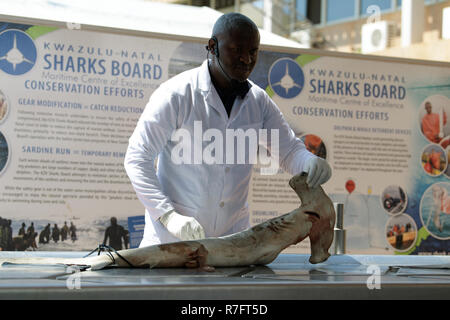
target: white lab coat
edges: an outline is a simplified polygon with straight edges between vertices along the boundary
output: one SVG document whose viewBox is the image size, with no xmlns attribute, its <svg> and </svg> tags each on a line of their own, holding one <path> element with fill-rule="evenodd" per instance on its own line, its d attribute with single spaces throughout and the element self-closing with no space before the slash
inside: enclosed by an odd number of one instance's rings
<svg viewBox="0 0 450 320">
<path fill-rule="evenodd" d="M 145 226 L 143 239 L 140 246 L 177 241 L 157 219 L 171 209 L 181 214 L 194 217 L 204 228 L 206 237 L 215 237 L 229 234 L 249 228 L 249 217 L 247 199 L 253 164 L 229 164 L 225 160 L 220 164 L 175 164 L 171 159 L 171 151 L 180 141 L 173 141 L 172 134 L 179 128 L 187 129 L 191 134 L 191 142 L 192 150 L 194 145 L 194 121 L 201 121 L 203 132 L 210 128 L 218 129 L 226 138 L 225 129 L 249 128 L 260 129 L 279 129 L 279 152 L 280 166 L 292 174 L 301 172 L 306 161 L 314 155 L 307 151 L 302 141 L 296 137 L 277 107 L 264 90 L 252 83 L 251 89 L 244 98 L 236 98 L 230 116 L 228 116 L 219 96 L 211 81 L 206 60 L 200 67 L 182 73 L 165 82 L 153 93 L 130 138 L 124 164 L 128 175 L 138 197 L 145 207 Z M 204 149 L 212 141 L 203 141 L 202 145 Z M 154 163 L 158 157 L 158 165 L 156 170 Z M 192 161 L 195 153 L 193 149 Z"/>
</svg>

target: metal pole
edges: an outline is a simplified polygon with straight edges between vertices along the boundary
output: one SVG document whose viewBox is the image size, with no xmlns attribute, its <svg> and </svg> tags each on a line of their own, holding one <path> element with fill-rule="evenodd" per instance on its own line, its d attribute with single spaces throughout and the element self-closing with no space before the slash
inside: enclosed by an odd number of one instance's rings
<svg viewBox="0 0 450 320">
<path fill-rule="evenodd" d="M 337 255 L 341 254 L 345 254 L 346 250 L 346 231 L 344 228 L 344 205 L 341 203 L 334 203 L 334 206 L 336 214 L 336 224 L 334 230 L 334 237 L 333 254 Z"/>
</svg>

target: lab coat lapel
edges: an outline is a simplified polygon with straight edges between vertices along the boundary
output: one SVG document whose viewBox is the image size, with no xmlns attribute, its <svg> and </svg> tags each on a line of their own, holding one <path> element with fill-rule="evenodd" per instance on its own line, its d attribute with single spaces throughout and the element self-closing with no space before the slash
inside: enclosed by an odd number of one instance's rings
<svg viewBox="0 0 450 320">
<path fill-rule="evenodd" d="M 208 60 L 205 60 L 202 65 L 200 71 L 198 81 L 198 86 L 201 91 L 208 106 L 213 109 L 226 119 L 228 118 L 226 111 L 220 98 L 212 83 L 208 68 Z"/>
<path fill-rule="evenodd" d="M 250 80 L 247 81 L 250 83 L 250 88 L 244 98 L 239 98 L 238 96 L 235 100 L 230 116 L 229 123 L 231 123 L 236 119 L 238 119 L 238 117 L 241 112 L 246 112 L 242 110 L 245 108 L 248 108 L 249 99 L 249 95 L 251 95 L 252 86 L 256 85 Z"/>
<path fill-rule="evenodd" d="M 248 94 L 242 99 L 240 98 L 236 98 L 230 115 L 229 123 L 231 123 L 237 118 L 239 114 L 248 102 Z"/>
<path fill-rule="evenodd" d="M 221 100 L 217 92 L 213 87 L 211 84 L 211 87 L 206 96 L 205 99 L 208 105 L 209 106 L 213 108 L 214 110 L 220 114 L 220 116 L 226 119 L 228 118 L 228 116 Z"/>
</svg>

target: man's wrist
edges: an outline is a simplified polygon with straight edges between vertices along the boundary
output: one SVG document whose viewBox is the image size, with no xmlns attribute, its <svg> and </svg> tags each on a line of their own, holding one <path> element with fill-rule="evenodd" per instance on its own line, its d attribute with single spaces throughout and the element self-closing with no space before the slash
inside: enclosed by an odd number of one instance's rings
<svg viewBox="0 0 450 320">
<path fill-rule="evenodd" d="M 167 226 L 169 216 L 176 210 L 172 209 L 161 215 L 158 219 L 164 226 Z"/>
</svg>

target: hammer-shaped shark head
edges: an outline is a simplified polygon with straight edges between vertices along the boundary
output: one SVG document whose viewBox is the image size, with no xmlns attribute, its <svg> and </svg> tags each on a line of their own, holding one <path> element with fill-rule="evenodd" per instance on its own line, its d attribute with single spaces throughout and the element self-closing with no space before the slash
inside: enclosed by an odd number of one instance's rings
<svg viewBox="0 0 450 320">
<path fill-rule="evenodd" d="M 325 261 L 330 255 L 328 251 L 333 241 L 334 234 L 335 216 L 336 216 L 333 204 L 331 200 L 324 191 L 321 186 L 314 188 L 309 188 L 306 183 L 307 173 L 303 172 L 294 176 L 290 179 L 289 184 L 299 197 L 301 201 L 301 207 L 300 207 L 302 214 L 307 213 L 313 213 L 318 216 L 318 219 L 314 222 L 309 234 L 311 245 L 311 252 L 310 263 L 317 263 Z"/>
</svg>

